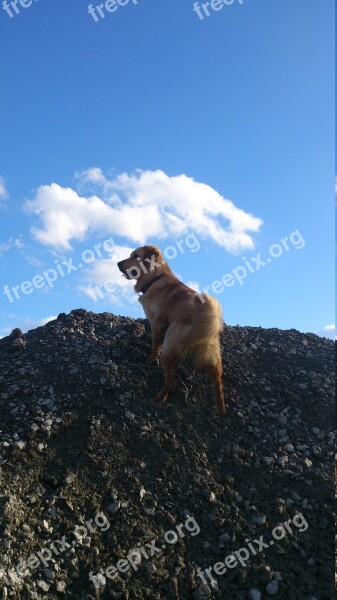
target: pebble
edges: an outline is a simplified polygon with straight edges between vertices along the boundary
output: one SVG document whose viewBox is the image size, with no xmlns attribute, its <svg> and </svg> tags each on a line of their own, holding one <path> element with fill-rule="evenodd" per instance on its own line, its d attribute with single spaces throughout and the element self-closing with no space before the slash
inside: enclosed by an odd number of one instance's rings
<svg viewBox="0 0 337 600">
<path fill-rule="evenodd" d="M 109 504 L 107 508 L 108 512 L 112 513 L 110 514 L 114 514 L 120 509 L 121 505 L 121 502 L 117 500 L 114 502 Z"/>
<path fill-rule="evenodd" d="M 129 411 L 126 411 L 125 415 L 127 419 L 131 420 L 129 421 L 134 421 L 135 419 L 135 415 Z"/>
<path fill-rule="evenodd" d="M 258 515 L 253 515 L 251 518 L 252 522 L 256 524 L 257 525 L 264 525 L 266 522 L 266 515 L 260 514 Z"/>
<path fill-rule="evenodd" d="M 226 532 L 224 532 L 224 533 L 220 535 L 219 542 L 219 547 L 224 547 L 225 543 L 229 541 L 231 538 L 231 536 Z"/>
<path fill-rule="evenodd" d="M 210 600 L 211 596 L 211 591 L 208 585 L 202 583 L 197 589 L 193 591 L 192 596 L 193 596 L 193 600 Z"/>
<path fill-rule="evenodd" d="M 24 449 L 26 444 L 21 440 L 16 442 L 15 443 L 15 448 L 16 446 L 19 450 L 23 450 Z"/>
<path fill-rule="evenodd" d="M 37 586 L 42 590 L 46 592 L 48 592 L 50 587 L 49 583 L 48 585 L 44 580 L 38 580 L 37 582 Z"/>
<path fill-rule="evenodd" d="M 57 581 L 56 584 L 56 588 L 57 592 L 62 593 L 64 593 L 66 589 L 66 582 L 64 581 Z"/>
<path fill-rule="evenodd" d="M 261 592 L 258 590 L 254 588 L 251 588 L 248 592 L 248 599 L 251 600 L 261 600 Z"/>
<path fill-rule="evenodd" d="M 179 594 L 178 583 L 178 581 L 176 577 L 171 577 L 169 580 L 169 589 L 171 597 L 176 598 L 178 598 Z"/>
<path fill-rule="evenodd" d="M 278 592 L 279 588 L 279 584 L 277 580 L 273 580 L 267 584 L 265 588 L 265 589 L 269 595 L 276 595 Z"/>
</svg>

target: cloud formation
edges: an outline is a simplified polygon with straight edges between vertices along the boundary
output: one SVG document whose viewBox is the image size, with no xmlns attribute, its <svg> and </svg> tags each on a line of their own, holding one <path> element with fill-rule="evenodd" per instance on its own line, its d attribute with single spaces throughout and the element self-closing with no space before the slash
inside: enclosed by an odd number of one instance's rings
<svg viewBox="0 0 337 600">
<path fill-rule="evenodd" d="M 7 252 L 15 248 L 19 250 L 23 248 L 24 247 L 24 243 L 22 242 L 21 238 L 14 238 L 10 237 L 6 242 L 0 243 L 0 258 Z"/>
<path fill-rule="evenodd" d="M 133 289 L 133 285 L 123 276 L 117 266 L 118 262 L 128 257 L 133 249 L 125 246 L 114 246 L 111 250 L 109 258 L 105 259 L 101 259 L 90 265 L 83 274 L 83 279 L 85 283 L 79 287 L 79 291 L 83 293 L 95 301 L 106 299 L 110 302 L 118 306 L 123 306 L 125 301 L 134 303 L 138 298 Z"/>
<path fill-rule="evenodd" d="M 162 171 L 137 171 L 131 174 L 123 173 L 107 179 L 100 168 L 95 167 L 76 174 L 77 190 L 63 187 L 56 183 L 39 187 L 34 198 L 25 203 L 25 211 L 37 218 L 38 226 L 32 227 L 31 231 L 36 240 L 57 250 L 71 250 L 73 241 L 82 241 L 93 233 L 115 235 L 123 237 L 134 245 L 143 245 L 154 239 L 176 238 L 192 230 L 201 237 L 211 240 L 224 249 L 232 253 L 254 248 L 253 233 L 258 233 L 262 225 L 262 220 L 235 206 L 233 202 L 226 199 L 211 187 L 183 174 L 171 177 Z"/>
<path fill-rule="evenodd" d="M 0 178 L 0 207 L 9 196 L 6 186 L 4 178 L 1 175 Z"/>
</svg>

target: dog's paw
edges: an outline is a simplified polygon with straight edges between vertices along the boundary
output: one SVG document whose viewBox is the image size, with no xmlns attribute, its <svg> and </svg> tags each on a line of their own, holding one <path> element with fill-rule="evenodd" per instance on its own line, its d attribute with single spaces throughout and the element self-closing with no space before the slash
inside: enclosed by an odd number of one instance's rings
<svg viewBox="0 0 337 600">
<path fill-rule="evenodd" d="M 163 397 L 159 396 L 157 396 L 151 400 L 158 405 L 162 405 L 166 402 L 167 396 Z"/>
<path fill-rule="evenodd" d="M 145 364 L 150 365 L 148 366 L 154 365 L 158 365 L 159 363 L 159 356 L 157 355 L 151 355 L 145 360 Z"/>
</svg>

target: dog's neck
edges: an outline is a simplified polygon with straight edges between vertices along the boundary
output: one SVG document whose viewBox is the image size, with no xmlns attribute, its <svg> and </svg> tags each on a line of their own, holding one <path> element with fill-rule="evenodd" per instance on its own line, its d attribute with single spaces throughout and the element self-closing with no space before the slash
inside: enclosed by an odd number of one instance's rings
<svg viewBox="0 0 337 600">
<path fill-rule="evenodd" d="M 136 284 L 134 288 L 135 292 L 144 294 L 154 283 L 160 279 L 165 276 L 174 277 L 172 272 L 170 268 L 167 263 L 163 261 L 160 267 L 155 269 L 152 273 L 145 274 L 140 277 Z"/>
<path fill-rule="evenodd" d="M 161 274 L 155 277 L 143 286 L 139 291 L 143 296 L 153 284 L 164 277 L 164 273 Z"/>
</svg>

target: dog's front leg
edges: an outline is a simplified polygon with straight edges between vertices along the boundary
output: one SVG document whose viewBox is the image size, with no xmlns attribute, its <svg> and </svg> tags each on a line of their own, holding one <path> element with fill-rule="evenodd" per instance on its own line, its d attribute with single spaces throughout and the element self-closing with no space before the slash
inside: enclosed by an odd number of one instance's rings
<svg viewBox="0 0 337 600">
<path fill-rule="evenodd" d="M 152 349 L 151 353 L 145 362 L 149 365 L 158 360 L 160 352 L 165 336 L 167 329 L 167 324 L 160 319 L 156 319 L 151 322 L 152 336 Z"/>
</svg>

